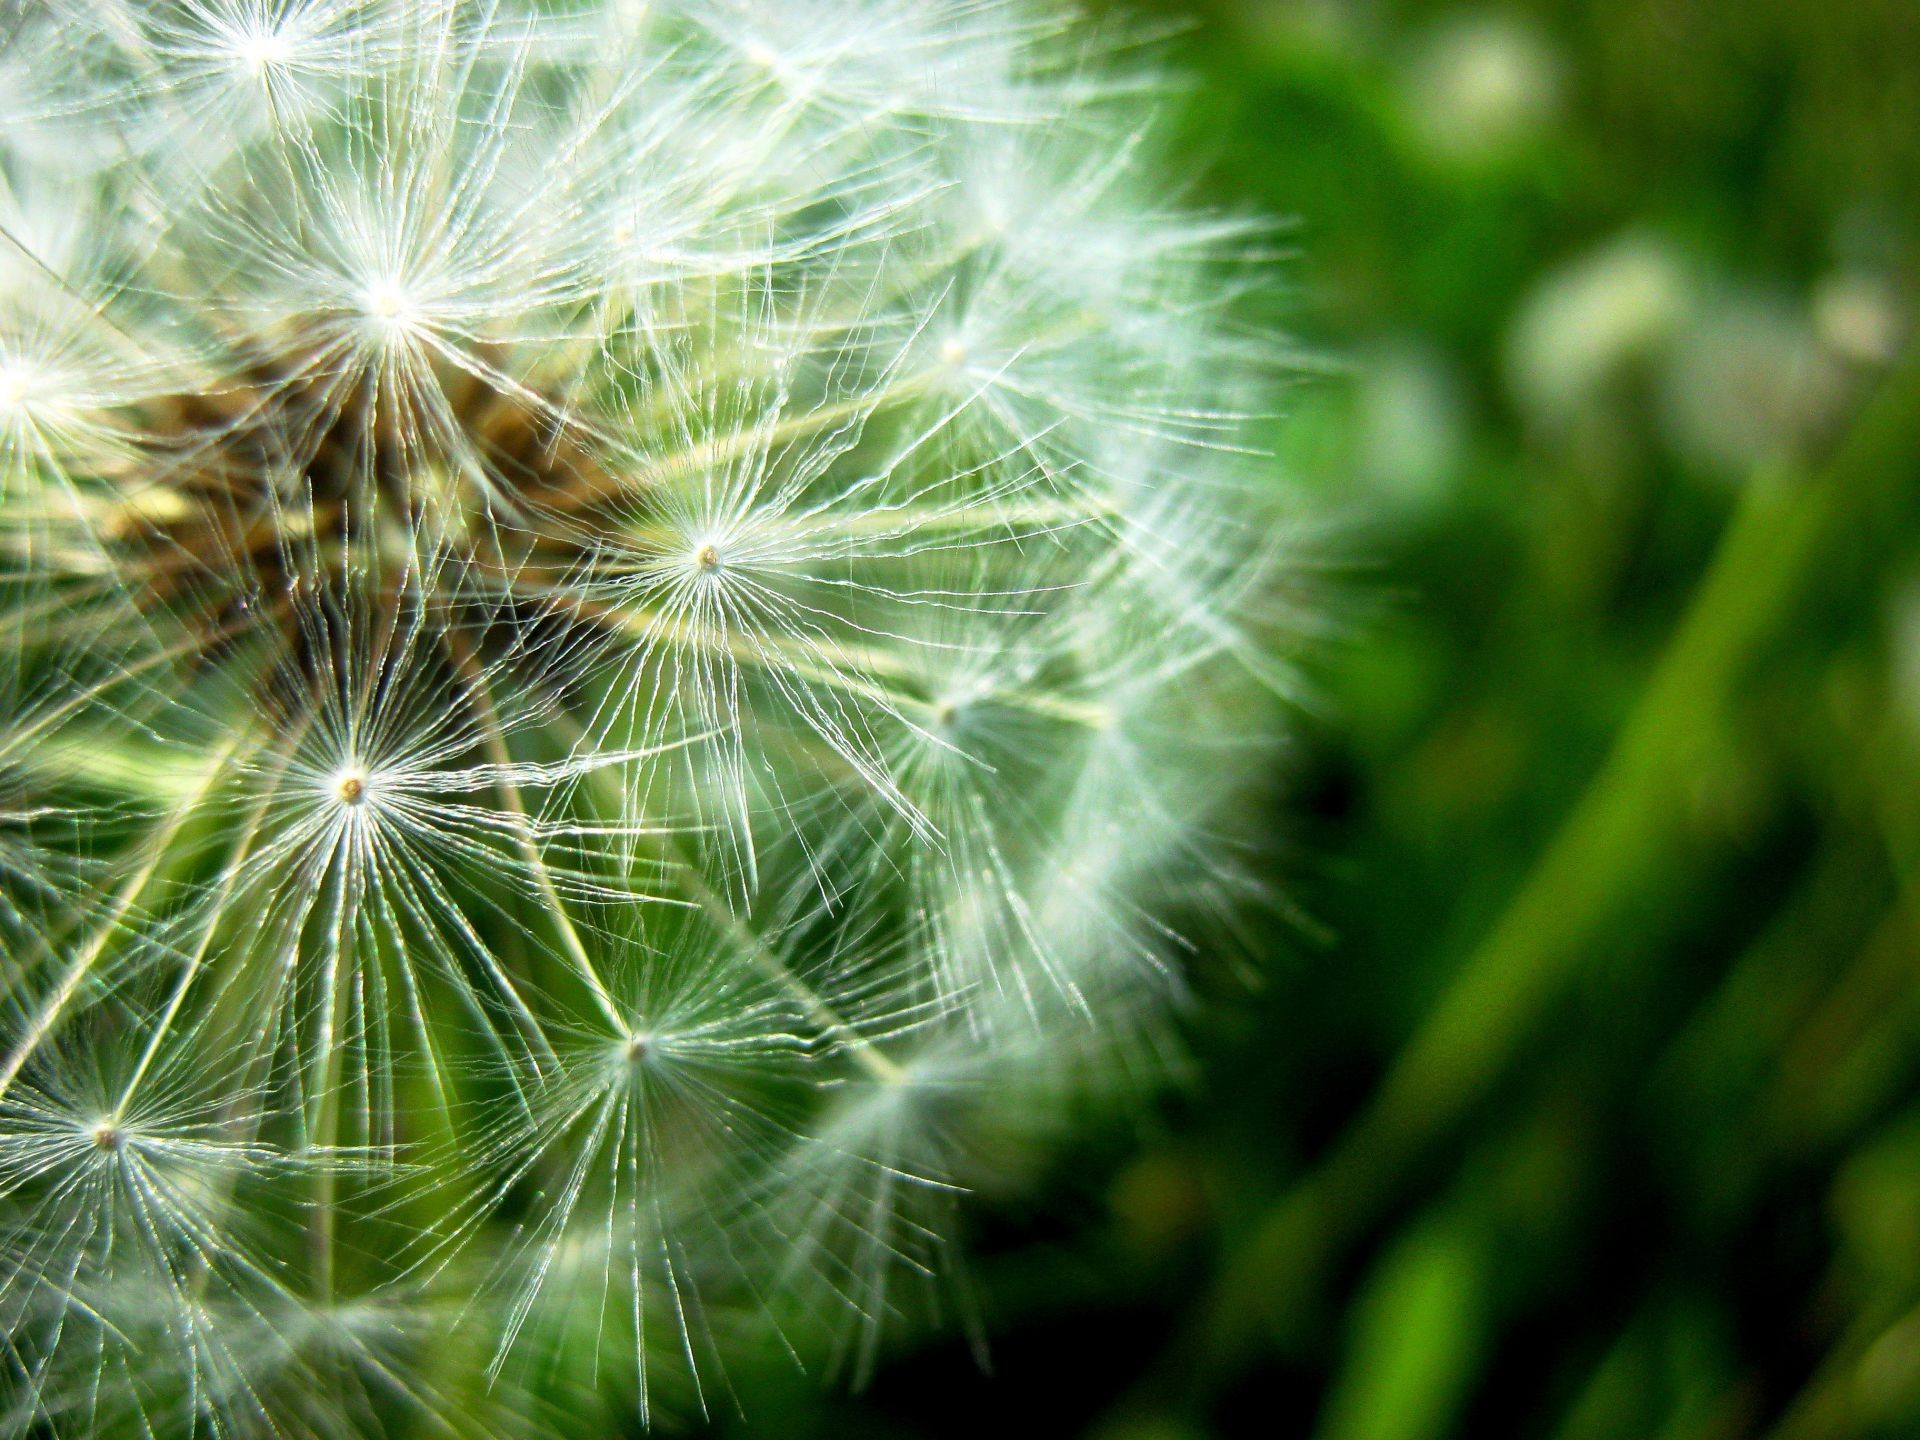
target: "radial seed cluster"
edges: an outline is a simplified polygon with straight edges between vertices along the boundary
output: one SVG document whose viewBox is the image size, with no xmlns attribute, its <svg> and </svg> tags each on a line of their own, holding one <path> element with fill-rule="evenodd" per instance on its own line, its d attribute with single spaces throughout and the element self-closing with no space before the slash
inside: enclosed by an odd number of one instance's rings
<svg viewBox="0 0 1920 1440">
<path fill-rule="evenodd" d="M 1259 232 L 1171 200 L 1150 125 L 1161 85 L 1130 43 L 1025 0 L 49 0 L 0 6 L 0 1311 L 0 1435 L 481 1433 L 724 1404 L 730 1353 L 771 1336 L 811 1368 L 865 1369 L 890 1320 L 930 1313 L 956 1208 L 1086 1104 L 1160 1068 L 1188 921 L 1230 893 L 1233 804 L 1260 765 L 1288 509 L 1247 436 L 1275 375 L 1270 342 L 1233 326 Z"/>
</svg>

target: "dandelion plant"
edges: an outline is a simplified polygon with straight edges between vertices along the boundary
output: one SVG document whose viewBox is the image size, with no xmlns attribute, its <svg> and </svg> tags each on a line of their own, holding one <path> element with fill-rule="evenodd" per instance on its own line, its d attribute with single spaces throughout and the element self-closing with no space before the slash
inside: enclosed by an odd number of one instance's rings
<svg viewBox="0 0 1920 1440">
<path fill-rule="evenodd" d="M 586 1403 L 642 1419 L 715 1404 L 734 1345 L 773 1341 L 810 1368 L 864 1371 L 889 1321 L 937 1302 L 964 1196 L 1079 1108 L 1160 1067 L 1189 921 L 1231 892 L 1234 805 L 1258 767 L 1288 517 L 1248 431 L 1275 374 L 1272 343 L 1234 323 L 1260 233 L 1175 200 L 1152 121 L 1162 84 L 1135 46 L 1022 0 L 56 0 L 0 6 L 0 1302 L 0 1431 L 26 1435 L 522 1433 Z"/>
</svg>

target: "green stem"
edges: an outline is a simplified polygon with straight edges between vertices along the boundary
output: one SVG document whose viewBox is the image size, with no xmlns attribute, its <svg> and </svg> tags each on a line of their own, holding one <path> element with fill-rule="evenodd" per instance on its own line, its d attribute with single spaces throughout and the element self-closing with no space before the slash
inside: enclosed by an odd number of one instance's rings
<svg viewBox="0 0 1920 1440">
<path fill-rule="evenodd" d="M 111 911 L 77 949 L 51 995 L 40 1006 L 17 1045 L 0 1066 L 0 1098 L 5 1095 L 23 1067 L 58 1024 L 114 937 L 120 932 L 164 862 L 176 835 L 214 788 L 241 744 L 237 741 L 221 748 L 210 761 L 201 777 L 148 840 L 144 861 L 118 891 Z"/>
<path fill-rule="evenodd" d="M 1822 474 L 1809 481 L 1774 475 L 1751 480 L 1680 625 L 1604 764 L 1504 913 L 1398 1056 L 1372 1099 L 1331 1150 L 1254 1230 L 1204 1308 L 1199 1333 L 1186 1337 L 1183 1384 L 1232 1367 L 1256 1342 L 1263 1329 L 1309 1309 L 1324 1268 L 1383 1214 L 1417 1159 L 1489 1090 L 1546 1008 L 1593 957 L 1603 924 L 1643 889 L 1666 881 L 1694 838 L 1693 782 L 1730 718 L 1739 685 L 1833 554 L 1873 521 L 1886 493 L 1910 478 L 1920 447 L 1920 351 L 1895 371 Z"/>
</svg>

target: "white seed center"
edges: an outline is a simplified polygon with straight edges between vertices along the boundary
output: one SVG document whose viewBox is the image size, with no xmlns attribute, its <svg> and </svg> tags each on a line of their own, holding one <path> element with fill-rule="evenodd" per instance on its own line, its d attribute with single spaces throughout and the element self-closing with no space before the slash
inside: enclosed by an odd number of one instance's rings
<svg viewBox="0 0 1920 1440">
<path fill-rule="evenodd" d="M 236 38 L 233 48 L 236 63 L 252 76 L 259 77 L 269 70 L 284 68 L 294 60 L 294 48 L 291 39 L 280 31 L 264 30 L 245 33 Z"/>
<path fill-rule="evenodd" d="M 30 376 L 24 370 L 11 366 L 0 366 L 0 415 L 23 410 L 30 386 Z"/>
<path fill-rule="evenodd" d="M 411 327 L 418 318 L 417 305 L 400 284 L 393 281 L 380 281 L 368 286 L 362 295 L 362 307 L 367 316 L 393 330 L 403 330 Z"/>
</svg>

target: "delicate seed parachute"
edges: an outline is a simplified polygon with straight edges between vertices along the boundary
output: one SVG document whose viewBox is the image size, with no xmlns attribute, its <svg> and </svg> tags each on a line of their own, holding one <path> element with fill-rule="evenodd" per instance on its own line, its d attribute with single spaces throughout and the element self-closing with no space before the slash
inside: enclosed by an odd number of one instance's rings
<svg viewBox="0 0 1920 1440">
<path fill-rule="evenodd" d="M 0 1433 L 218 1435 L 578 1429 L 579 1408 L 697 1410 L 724 1398 L 733 1346 L 771 1337 L 807 1364 L 867 1369 L 890 1319 L 928 1313 L 963 1196 L 1087 1099 L 1164 1067 L 1186 921 L 1234 898 L 1232 820 L 1288 674 L 1297 519 L 1249 435 L 1278 375 L 1277 348 L 1232 322 L 1262 246 L 1259 228 L 1176 204 L 1143 124 L 1161 87 L 1133 43 L 1022 0 L 56 0 L 0 6 L 0 1307 Z"/>
</svg>

